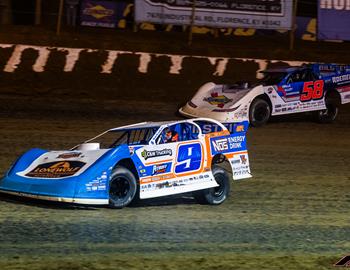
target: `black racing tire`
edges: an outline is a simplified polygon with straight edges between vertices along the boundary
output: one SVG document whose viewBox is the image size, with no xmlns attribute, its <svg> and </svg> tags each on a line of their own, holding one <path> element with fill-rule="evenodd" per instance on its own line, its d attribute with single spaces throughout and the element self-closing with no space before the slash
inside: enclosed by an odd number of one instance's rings
<svg viewBox="0 0 350 270">
<path fill-rule="evenodd" d="M 197 202 L 201 204 L 218 205 L 222 204 L 229 196 L 230 192 L 230 181 L 228 173 L 226 170 L 218 166 L 214 166 L 212 172 L 216 181 L 219 185 L 218 187 L 210 188 L 211 189 L 200 190 L 192 193 Z"/>
<path fill-rule="evenodd" d="M 132 202 L 135 197 L 137 190 L 137 182 L 136 178 L 132 172 L 128 169 L 122 166 L 116 166 L 113 171 L 109 183 L 109 205 L 111 208 L 120 209 L 128 205 Z"/>
<path fill-rule="evenodd" d="M 325 101 L 326 109 L 324 110 L 316 111 L 315 114 L 315 118 L 317 122 L 322 123 L 330 123 L 334 122 L 338 114 L 340 102 L 338 95 L 334 92 L 331 92 L 326 96 Z"/>
<path fill-rule="evenodd" d="M 271 109 L 268 103 L 268 102 L 263 99 L 259 98 L 255 98 L 252 102 L 250 106 L 249 113 L 249 119 L 251 126 L 258 127 L 262 126 L 267 123 L 270 117 L 271 113 Z"/>
</svg>

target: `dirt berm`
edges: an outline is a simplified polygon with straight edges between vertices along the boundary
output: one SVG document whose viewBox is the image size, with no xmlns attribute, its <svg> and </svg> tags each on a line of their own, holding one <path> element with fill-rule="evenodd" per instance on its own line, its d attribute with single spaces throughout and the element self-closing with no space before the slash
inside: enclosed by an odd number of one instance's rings
<svg viewBox="0 0 350 270">
<path fill-rule="evenodd" d="M 35 71 L 33 67 L 39 56 L 38 51 L 30 48 L 23 50 L 19 56 L 14 46 L 0 48 L 0 93 L 33 96 L 55 97 L 59 96 L 84 97 L 103 99 L 175 100 L 180 104 L 186 101 L 200 85 L 208 81 L 227 83 L 239 80 L 256 81 L 257 71 L 271 66 L 291 64 L 290 62 L 266 61 L 264 59 L 292 61 L 334 62 L 345 63 L 350 62 L 349 43 L 309 42 L 297 40 L 294 51 L 288 51 L 288 36 L 226 37 L 215 38 L 207 35 L 195 35 L 192 46 L 187 46 L 187 33 L 177 33 L 142 31 L 136 33 L 129 31 L 83 28 L 73 31 L 63 31 L 59 37 L 52 31 L 41 28 L 12 26 L 7 26 L 0 30 L 0 44 L 19 44 L 52 47 L 43 70 Z M 80 51 L 72 69 L 66 72 L 68 51 L 61 48 L 81 48 L 94 49 Z M 108 73 L 103 73 L 102 68 L 111 57 L 110 50 L 118 52 Z M 12 61 L 13 70 L 7 71 L 13 57 L 19 57 L 19 62 Z"/>
</svg>

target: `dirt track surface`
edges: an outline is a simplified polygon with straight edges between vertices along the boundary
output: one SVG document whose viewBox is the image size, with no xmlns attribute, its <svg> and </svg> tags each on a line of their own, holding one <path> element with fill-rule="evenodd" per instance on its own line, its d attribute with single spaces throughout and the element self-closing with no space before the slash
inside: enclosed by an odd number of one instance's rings
<svg viewBox="0 0 350 270">
<path fill-rule="evenodd" d="M 190 197 L 180 197 L 150 201 L 140 206 L 116 210 L 105 208 L 82 208 L 44 203 L 31 200 L 18 200 L 0 194 L 0 269 L 211 269 L 333 269 L 333 263 L 350 252 L 350 172 L 349 168 L 350 148 L 350 105 L 343 106 L 337 122 L 331 125 L 320 125 L 312 122 L 308 116 L 300 115 L 275 119 L 265 127 L 248 131 L 248 143 L 253 179 L 233 183 L 231 197 L 223 205 L 216 207 L 199 205 Z M 178 104 L 171 102 L 158 102 L 114 100 L 105 101 L 54 99 L 32 99 L 24 97 L 2 96 L 0 111 L 0 174 L 4 172 L 20 153 L 32 147 L 51 149 L 66 149 L 110 127 L 141 121 L 174 119 Z"/>
</svg>

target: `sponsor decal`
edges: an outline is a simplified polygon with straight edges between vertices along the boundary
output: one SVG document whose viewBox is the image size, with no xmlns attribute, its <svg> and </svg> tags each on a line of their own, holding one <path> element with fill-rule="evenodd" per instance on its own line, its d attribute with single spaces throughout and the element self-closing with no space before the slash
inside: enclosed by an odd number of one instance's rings
<svg viewBox="0 0 350 270">
<path fill-rule="evenodd" d="M 141 152 L 141 156 L 146 160 L 150 158 L 152 158 L 164 156 L 172 156 L 172 150 L 170 149 L 161 149 L 163 150 L 159 150 L 149 151 L 145 150 Z"/>
<path fill-rule="evenodd" d="M 222 139 L 213 141 L 213 144 L 215 151 L 223 151 L 228 150 L 228 141 L 225 137 L 225 139 Z"/>
<path fill-rule="evenodd" d="M 244 108 L 234 114 L 234 118 L 245 118 L 249 115 L 248 114 L 247 108 Z"/>
<path fill-rule="evenodd" d="M 54 162 L 46 163 L 38 165 L 38 166 L 34 169 L 25 175 L 29 177 L 44 178 L 60 178 L 65 177 L 72 176 L 78 172 L 86 163 L 78 161 L 63 161 L 61 162 Z"/>
<path fill-rule="evenodd" d="M 112 28 L 116 27 L 117 21 L 117 16 L 116 12 L 117 8 L 117 4 L 111 1 L 107 1 L 83 0 L 81 6 L 81 12 L 80 17 L 81 21 L 81 25 L 88 26 L 96 26 Z"/>
<path fill-rule="evenodd" d="M 162 164 L 158 165 L 154 165 L 152 169 L 152 175 L 160 174 L 165 173 L 168 167 L 168 164 Z"/>
<path fill-rule="evenodd" d="M 223 108 L 225 104 L 226 104 L 232 101 L 233 100 L 228 98 L 224 95 L 218 95 L 218 93 L 217 92 L 213 92 L 210 97 L 208 97 L 204 98 L 204 100 L 212 105 L 216 106 L 220 108 Z"/>
<path fill-rule="evenodd" d="M 245 136 L 236 136 L 234 137 L 229 137 L 228 140 L 230 149 L 231 148 L 241 148 L 242 146 L 242 142 L 244 142 L 245 138 Z"/>
<path fill-rule="evenodd" d="M 231 164 L 235 165 L 233 164 L 237 164 L 241 163 L 241 160 L 240 159 L 235 159 L 231 161 Z"/>
<path fill-rule="evenodd" d="M 81 25 L 90 26 L 97 26 L 104 27 L 113 28 L 117 26 L 118 16 L 117 12 L 118 8 L 118 4 L 112 1 L 92 0 L 82 0 L 80 12 L 80 21 Z"/>
<path fill-rule="evenodd" d="M 56 158 L 59 159 L 65 159 L 76 158 L 81 157 L 79 156 L 83 153 L 79 152 L 66 152 L 68 153 L 63 153 L 58 155 Z"/>
<path fill-rule="evenodd" d="M 163 183 L 159 183 L 155 185 L 156 189 L 160 189 L 165 188 L 175 187 L 180 185 L 184 185 L 183 184 L 179 184 L 177 181 L 173 181 L 171 182 L 167 181 Z"/>
<path fill-rule="evenodd" d="M 86 186 L 86 190 L 90 192 L 91 191 L 105 191 L 107 188 L 107 178 L 108 180 L 107 172 L 103 172 L 103 174 L 95 179 L 89 182 L 84 186 Z"/>
<path fill-rule="evenodd" d="M 242 165 L 242 166 L 234 168 L 233 176 L 235 177 L 239 177 L 250 174 L 249 167 L 245 165 Z"/>
<path fill-rule="evenodd" d="M 193 176 L 188 178 L 174 179 L 169 179 L 171 178 L 165 179 L 160 179 L 164 181 L 162 182 L 158 183 L 142 182 L 140 186 L 140 191 L 143 192 L 152 191 L 161 189 L 174 188 L 186 185 L 197 184 L 201 182 L 213 181 L 208 174 L 202 174 L 197 177 L 198 176 Z"/>
<path fill-rule="evenodd" d="M 212 142 L 212 151 L 217 152 L 228 152 L 229 150 L 233 150 L 238 148 L 242 148 L 242 143 L 244 142 L 245 138 L 245 136 L 243 135 L 241 136 L 237 136 L 219 139 L 213 139 Z"/>
<path fill-rule="evenodd" d="M 328 72 L 332 72 L 336 71 L 336 67 L 331 65 L 319 65 L 319 71 Z"/>
<path fill-rule="evenodd" d="M 104 6 L 99 5 L 93 6 L 91 5 L 83 10 L 83 14 L 85 15 L 89 15 L 97 19 L 100 19 L 111 16 L 114 14 L 114 10 L 105 8 Z"/>
<path fill-rule="evenodd" d="M 236 128 L 236 132 L 244 132 L 245 131 L 244 126 L 245 125 L 238 125 Z"/>
<path fill-rule="evenodd" d="M 240 155 L 240 160 L 243 165 L 245 165 L 247 163 L 247 159 L 245 155 Z"/>
<path fill-rule="evenodd" d="M 350 80 L 350 74 L 346 74 L 344 75 L 332 77 L 332 81 L 333 83 L 337 83 Z"/>
</svg>

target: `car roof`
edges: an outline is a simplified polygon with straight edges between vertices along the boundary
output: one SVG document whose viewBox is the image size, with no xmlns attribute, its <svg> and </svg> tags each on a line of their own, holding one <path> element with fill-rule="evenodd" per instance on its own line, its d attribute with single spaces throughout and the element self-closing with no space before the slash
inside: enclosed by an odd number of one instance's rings
<svg viewBox="0 0 350 270">
<path fill-rule="evenodd" d="M 163 125 L 169 124 L 175 121 L 163 121 L 161 122 L 142 122 L 134 124 L 128 125 L 123 126 L 110 129 L 109 131 L 113 131 L 128 130 L 136 129 L 151 128 L 157 128 Z"/>
<path fill-rule="evenodd" d="M 87 143 L 111 131 L 120 131 L 133 130 L 145 128 L 161 128 L 159 127 L 164 126 L 171 125 L 181 123 L 192 123 L 196 125 L 198 125 L 199 124 L 195 122 L 205 121 L 210 122 L 219 126 L 223 129 L 221 130 L 227 130 L 227 128 L 221 123 L 220 122 L 213 119 L 207 118 L 195 118 L 191 119 L 180 120 L 170 121 L 149 122 L 143 122 L 124 126 L 113 128 L 105 131 L 99 134 L 94 137 L 83 142 Z"/>
<path fill-rule="evenodd" d="M 265 73 L 290 73 L 298 70 L 302 70 L 306 68 L 304 67 L 278 67 L 274 68 L 270 68 L 261 72 Z"/>
<path fill-rule="evenodd" d="M 142 122 L 134 124 L 118 127 L 107 130 L 110 131 L 115 131 L 130 130 L 148 128 L 158 128 L 162 126 L 166 126 L 181 123 L 191 123 L 199 121 L 207 121 L 217 125 L 222 126 L 223 125 L 219 122 L 215 120 L 208 118 L 196 118 L 192 119 L 179 120 L 167 121 L 162 121 L 154 122 L 150 121 L 146 122 Z M 222 128 L 226 129 L 224 126 Z"/>
</svg>

